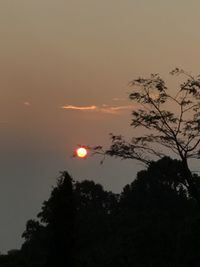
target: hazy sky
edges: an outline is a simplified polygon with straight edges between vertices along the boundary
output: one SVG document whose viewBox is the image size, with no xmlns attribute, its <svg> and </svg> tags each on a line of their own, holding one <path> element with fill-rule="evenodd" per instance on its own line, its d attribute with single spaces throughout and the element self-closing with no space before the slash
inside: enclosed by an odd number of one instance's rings
<svg viewBox="0 0 200 267">
<path fill-rule="evenodd" d="M 55 184 L 59 171 L 68 170 L 76 180 L 92 179 L 103 184 L 106 189 L 119 192 L 125 184 L 133 180 L 136 172 L 140 167 L 133 162 L 107 160 L 103 166 L 99 164 L 99 158 L 89 158 L 85 160 L 79 160 L 70 158 L 77 144 L 108 144 L 108 133 L 113 132 L 131 136 L 135 132 L 129 126 L 131 118 L 131 104 L 128 100 L 128 82 L 139 75 L 144 76 L 154 72 L 160 72 L 165 78 L 173 67 L 180 67 L 195 73 L 200 73 L 200 42 L 199 19 L 200 1 L 196 0 L 150 0 L 100 0 L 0 0 L 0 32 L 1 36 L 0 49 L 0 158 L 1 161 L 0 176 L 0 207 L 1 211 L 0 230 L 0 251 L 4 252 L 13 248 L 19 248 L 22 242 L 20 236 L 24 230 L 26 221 L 34 217 L 39 212 L 42 202 L 49 197 L 51 186 Z M 87 110 L 82 109 L 87 106 Z"/>
</svg>

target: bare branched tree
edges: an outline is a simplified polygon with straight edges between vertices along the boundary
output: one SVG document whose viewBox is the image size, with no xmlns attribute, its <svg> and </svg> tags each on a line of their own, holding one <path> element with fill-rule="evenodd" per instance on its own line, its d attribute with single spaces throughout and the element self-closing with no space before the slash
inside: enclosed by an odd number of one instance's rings
<svg viewBox="0 0 200 267">
<path fill-rule="evenodd" d="M 140 78 L 133 80 L 130 84 L 132 91 L 129 96 L 130 100 L 140 105 L 139 108 L 132 112 L 132 121 L 131 125 L 135 128 L 143 128 L 142 132 L 146 134 L 138 137 L 133 137 L 131 141 L 127 142 L 122 136 L 111 134 L 111 145 L 109 149 L 105 150 L 100 146 L 94 147 L 93 150 L 96 153 L 117 157 L 124 159 L 134 159 L 147 164 L 156 159 L 165 156 L 167 150 L 179 157 L 182 163 L 185 178 L 190 195 L 197 201 L 200 207 L 200 196 L 191 171 L 188 165 L 188 160 L 192 158 L 200 159 L 200 76 L 195 77 L 181 69 L 176 68 L 169 74 L 176 75 L 182 75 L 184 79 L 174 94 L 171 94 L 164 81 L 158 74 L 153 74 L 148 78 Z"/>
</svg>

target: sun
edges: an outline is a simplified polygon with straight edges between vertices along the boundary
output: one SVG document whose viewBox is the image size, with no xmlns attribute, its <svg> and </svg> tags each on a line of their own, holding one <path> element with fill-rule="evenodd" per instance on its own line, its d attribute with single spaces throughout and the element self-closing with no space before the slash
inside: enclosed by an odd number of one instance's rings
<svg viewBox="0 0 200 267">
<path fill-rule="evenodd" d="M 80 148 L 76 149 L 76 155 L 81 158 L 85 158 L 86 157 L 88 152 L 87 153 L 87 149 L 83 147 L 78 147 Z"/>
</svg>

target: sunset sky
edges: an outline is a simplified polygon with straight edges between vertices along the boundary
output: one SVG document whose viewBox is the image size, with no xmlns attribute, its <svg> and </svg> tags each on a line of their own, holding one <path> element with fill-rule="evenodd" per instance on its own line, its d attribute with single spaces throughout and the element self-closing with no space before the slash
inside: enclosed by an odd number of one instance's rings
<svg viewBox="0 0 200 267">
<path fill-rule="evenodd" d="M 195 74 L 200 72 L 200 41 L 199 20 L 200 1 L 196 0 L 123 0 L 14 0 L 0 0 L 0 31 L 1 35 L 0 50 L 0 150 L 1 167 L 0 172 L 0 207 L 1 211 L 0 230 L 0 251 L 4 252 L 13 248 L 19 248 L 22 242 L 21 236 L 27 220 L 35 217 L 40 210 L 43 201 L 47 199 L 60 171 L 67 170 L 76 180 L 91 179 L 100 183 L 108 190 L 120 192 L 124 185 L 132 181 L 141 166 L 131 161 L 106 160 L 104 164 L 100 166 L 100 158 L 75 159 L 71 157 L 77 144 L 109 145 L 109 132 L 131 136 L 135 131 L 129 127 L 134 106 L 128 99 L 129 88 L 128 84 L 133 78 L 159 72 L 163 77 L 168 78 L 168 73 L 175 67 L 180 67 Z"/>
</svg>

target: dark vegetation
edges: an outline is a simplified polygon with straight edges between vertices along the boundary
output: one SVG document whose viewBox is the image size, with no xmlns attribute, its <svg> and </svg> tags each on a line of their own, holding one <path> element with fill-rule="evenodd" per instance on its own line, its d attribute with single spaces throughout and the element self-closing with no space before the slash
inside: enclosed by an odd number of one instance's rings
<svg viewBox="0 0 200 267">
<path fill-rule="evenodd" d="M 180 76 L 181 80 L 179 86 L 169 89 L 163 79 L 157 74 L 153 74 L 148 78 L 142 78 L 134 79 L 130 84 L 132 91 L 129 96 L 130 100 L 134 102 L 135 107 L 132 113 L 132 127 L 141 129 L 139 136 L 134 136 L 130 141 L 126 141 L 121 135 L 115 135 L 111 134 L 111 147 L 105 150 L 100 146 L 92 148 L 95 153 L 117 157 L 124 159 L 134 159 L 148 165 L 152 162 L 152 159 L 159 159 L 166 155 L 174 155 L 180 159 L 185 179 L 185 184 L 190 192 L 196 200 L 200 209 L 200 195 L 196 186 L 188 163 L 189 159 L 200 159 L 200 75 L 195 77 L 181 69 L 175 68 L 170 74 L 174 76 Z"/>
<path fill-rule="evenodd" d="M 23 236 L 25 240 L 20 250 L 14 250 L 5 255 L 0 255 L 0 266 L 54 267 L 59 266 L 95 267 L 110 266 L 134 266 L 138 267 L 145 266 L 200 266 L 200 217 L 197 203 L 187 189 L 181 162 L 177 160 L 172 160 L 167 156 L 156 162 L 152 162 L 147 169 L 139 172 L 136 178 L 132 183 L 125 186 L 121 194 L 115 194 L 104 190 L 102 186 L 91 181 L 74 182 L 67 172 L 61 173 L 56 186 L 52 191 L 48 200 L 44 202 L 41 211 L 38 215 L 38 220 L 28 220 Z M 200 187 L 197 176 L 193 176 L 196 186 Z"/>
</svg>

